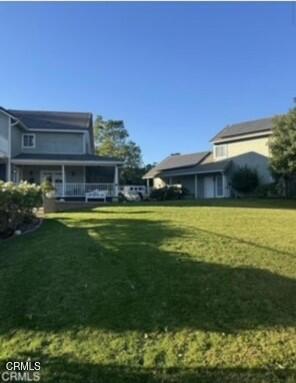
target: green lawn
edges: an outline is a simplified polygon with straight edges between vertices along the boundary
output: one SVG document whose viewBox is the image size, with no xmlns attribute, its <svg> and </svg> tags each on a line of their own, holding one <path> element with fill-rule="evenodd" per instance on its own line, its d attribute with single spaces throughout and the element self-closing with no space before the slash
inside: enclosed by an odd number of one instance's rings
<svg viewBox="0 0 296 383">
<path fill-rule="evenodd" d="M 182 203 L 109 205 L 92 211 L 69 212 L 50 215 L 39 230 L 32 234 L 4 242 L 0 246 L 0 370 L 5 360 L 30 358 L 42 361 L 41 382 L 52 383 L 166 382 L 251 383 L 296 382 L 296 202 L 280 201 L 216 201 L 199 204 L 190 202 Z"/>
</svg>

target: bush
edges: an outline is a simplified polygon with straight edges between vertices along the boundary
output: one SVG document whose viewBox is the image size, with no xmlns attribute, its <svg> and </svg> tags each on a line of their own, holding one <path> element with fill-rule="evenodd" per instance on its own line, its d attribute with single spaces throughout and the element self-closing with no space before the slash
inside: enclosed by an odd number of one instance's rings
<svg viewBox="0 0 296 383">
<path fill-rule="evenodd" d="M 245 167 L 241 167 L 236 170 L 232 176 L 231 184 L 234 190 L 240 193 L 248 194 L 254 192 L 257 187 L 259 184 L 259 180 L 258 176 L 257 171 L 246 166 Z"/>
<path fill-rule="evenodd" d="M 186 189 L 182 187 L 172 186 L 165 186 L 165 187 L 157 189 L 153 189 L 151 193 L 150 194 L 150 198 L 153 200 L 163 201 L 166 200 L 173 200 L 182 199 L 187 193 Z"/>
<path fill-rule="evenodd" d="M 3 183 L 5 182 L 0 182 L 0 233 L 5 233 L 10 231 L 14 231 L 24 223 L 31 221 L 34 215 L 34 210 L 42 205 L 42 192 L 40 187 L 26 182 L 23 182 L 17 185 L 11 182 Z"/>
<path fill-rule="evenodd" d="M 281 195 L 280 185 L 277 183 L 274 182 L 272 183 L 260 185 L 256 188 L 255 193 L 256 197 L 261 198 L 273 198 L 280 197 Z"/>
</svg>

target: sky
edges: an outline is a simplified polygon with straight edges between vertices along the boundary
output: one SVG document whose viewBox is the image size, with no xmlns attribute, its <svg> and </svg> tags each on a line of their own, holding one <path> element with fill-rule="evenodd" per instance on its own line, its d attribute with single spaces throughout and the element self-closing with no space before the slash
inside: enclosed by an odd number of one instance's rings
<svg viewBox="0 0 296 383">
<path fill-rule="evenodd" d="M 83 111 L 102 116 L 107 119 L 123 119 L 132 139 L 141 147 L 145 163 L 158 162 L 173 152 L 190 153 L 209 149 L 211 138 L 226 125 L 234 123 L 283 113 L 293 106 L 293 99 L 296 95 L 296 6 L 291 3 L 147 3 L 0 3 L 0 105 L 7 108 L 39 110 Z"/>
</svg>

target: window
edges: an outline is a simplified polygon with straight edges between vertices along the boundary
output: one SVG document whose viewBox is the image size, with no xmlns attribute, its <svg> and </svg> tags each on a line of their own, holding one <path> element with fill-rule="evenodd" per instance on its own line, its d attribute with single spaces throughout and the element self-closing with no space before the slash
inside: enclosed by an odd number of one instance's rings
<svg viewBox="0 0 296 383">
<path fill-rule="evenodd" d="M 22 147 L 25 148 L 35 148 L 35 134 L 23 134 L 22 139 Z"/>
<path fill-rule="evenodd" d="M 226 149 L 228 149 L 226 144 L 222 144 L 224 145 L 215 145 L 214 150 L 215 158 L 226 158 L 228 154 L 228 150 Z"/>
<path fill-rule="evenodd" d="M 219 173 L 216 177 L 216 189 L 217 197 L 219 197 L 223 196 L 224 192 L 223 194 L 223 176 L 220 174 Z"/>
</svg>

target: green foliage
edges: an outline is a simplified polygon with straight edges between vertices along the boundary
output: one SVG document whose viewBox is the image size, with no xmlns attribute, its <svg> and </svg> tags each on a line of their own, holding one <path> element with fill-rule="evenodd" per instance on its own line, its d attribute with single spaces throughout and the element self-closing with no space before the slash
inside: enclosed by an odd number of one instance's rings
<svg viewBox="0 0 296 383">
<path fill-rule="evenodd" d="M 32 219 L 34 213 L 34 209 L 40 207 L 42 204 L 42 192 L 41 187 L 36 185 L 25 182 L 19 184 L 15 184 L 11 182 L 3 183 L 5 182 L 0 182 L 0 232 L 5 232 L 9 230 L 13 231 L 19 227 L 24 222 Z"/>
<path fill-rule="evenodd" d="M 96 146 L 96 151 L 97 155 L 115 157 L 123 160 L 124 163 L 120 173 L 121 183 L 128 184 L 138 184 L 140 176 L 140 169 L 142 165 L 142 156 L 140 147 L 136 143 L 129 139 L 129 134 L 122 121 L 111 120 L 105 121 L 100 115 L 96 119 L 94 127 Z"/>
<path fill-rule="evenodd" d="M 255 193 L 256 197 L 263 198 L 273 198 L 280 197 L 281 195 L 281 191 L 280 186 L 278 183 L 274 182 L 273 183 L 258 185 L 256 189 L 255 188 Z"/>
<path fill-rule="evenodd" d="M 170 186 L 165 186 L 165 187 L 157 189 L 153 189 L 151 193 L 150 194 L 150 198 L 153 200 L 163 201 L 168 200 L 176 200 L 181 199 L 187 194 L 187 190 L 186 189 L 182 187 Z"/>
<path fill-rule="evenodd" d="M 288 176 L 292 175 L 296 173 L 296 107 L 289 111 L 286 115 L 276 117 L 273 121 L 273 133 L 271 138 L 269 144 L 271 155 L 270 163 L 273 170 L 280 175 L 284 176 Z"/>
<path fill-rule="evenodd" d="M 259 184 L 259 180 L 258 176 L 257 171 L 246 166 L 242 167 L 240 167 L 236 170 L 232 176 L 231 183 L 233 189 L 240 193 L 245 193 L 247 194 L 253 192 Z"/>
<path fill-rule="evenodd" d="M 46 195 L 48 193 L 54 192 L 55 190 L 55 188 L 53 184 L 48 179 L 44 181 L 41 185 L 41 187 L 42 193 Z"/>
<path fill-rule="evenodd" d="M 156 165 L 151 165 L 149 164 L 143 167 L 127 167 L 122 170 L 121 175 L 121 180 L 123 184 L 128 185 L 141 185 L 145 184 L 145 179 L 144 181 L 142 177 L 152 168 Z"/>
</svg>

